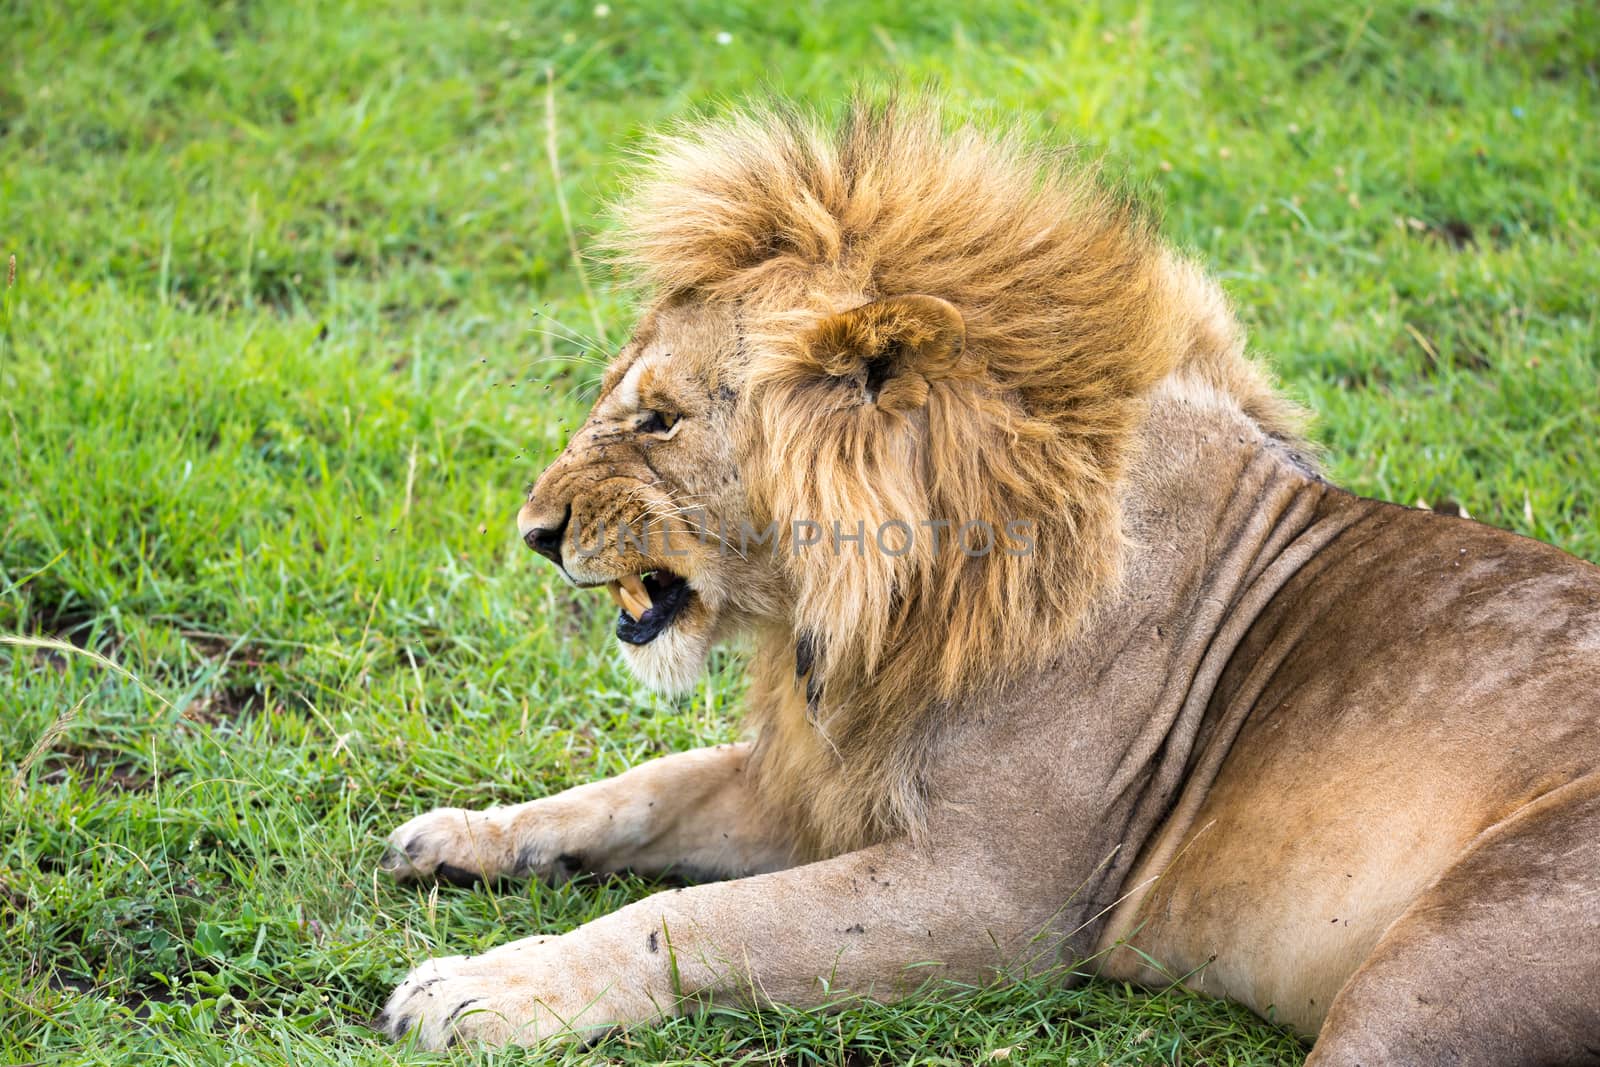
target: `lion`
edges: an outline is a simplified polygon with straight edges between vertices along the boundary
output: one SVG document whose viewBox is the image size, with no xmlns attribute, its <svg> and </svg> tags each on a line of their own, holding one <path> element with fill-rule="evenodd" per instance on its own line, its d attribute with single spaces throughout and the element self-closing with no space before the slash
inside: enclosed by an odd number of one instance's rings
<svg viewBox="0 0 1600 1067">
<path fill-rule="evenodd" d="M 429 1047 L 568 1039 L 721 1003 L 835 1004 L 842 992 L 892 1000 L 936 977 L 973 984 L 1040 974 L 1171 984 L 1234 1000 L 1313 1039 L 1312 1065 L 1595 1063 L 1600 1036 L 1600 570 L 1549 546 L 1470 521 L 1357 497 L 1325 479 L 1294 405 L 1254 357 L 1220 288 L 1161 239 L 1148 215 L 1085 169 L 1016 134 L 948 124 L 933 104 L 854 105 L 832 124 L 785 108 L 746 109 L 683 126 L 656 142 L 623 204 L 616 247 L 649 294 L 635 333 L 607 370 L 591 415 L 533 487 L 517 518 L 523 539 L 576 586 L 610 591 L 622 657 L 646 685 L 674 692 L 694 685 L 714 645 L 748 641 L 747 741 L 663 757 L 615 777 L 509 807 L 431 810 L 394 830 L 382 866 L 396 878 L 471 881 L 633 871 L 687 881 L 568 932 L 421 963 L 394 991 L 377 1025 Z"/>
</svg>

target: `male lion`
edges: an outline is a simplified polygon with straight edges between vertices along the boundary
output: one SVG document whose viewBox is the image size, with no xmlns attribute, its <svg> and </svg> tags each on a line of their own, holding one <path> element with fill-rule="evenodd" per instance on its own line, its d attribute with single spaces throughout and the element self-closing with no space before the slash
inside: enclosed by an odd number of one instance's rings
<svg viewBox="0 0 1600 1067">
<path fill-rule="evenodd" d="M 655 294 L 631 341 L 608 369 L 593 414 L 539 481 L 518 518 L 526 541 L 580 588 L 611 588 L 623 656 L 648 685 L 688 688 L 714 642 L 750 635 L 749 742 L 672 755 L 552 797 L 484 811 L 434 810 L 396 829 L 384 865 L 396 877 L 461 880 L 616 871 L 675 872 L 705 883 L 658 894 L 565 934 L 422 963 L 391 996 L 380 1025 L 437 1047 L 458 1039 L 518 1043 L 651 1020 L 709 1000 L 818 1005 L 844 991 L 893 998 L 935 973 L 971 983 L 1051 967 L 1225 995 L 1316 1038 L 1313 1064 L 1591 1063 L 1600 1057 L 1600 571 L 1553 548 L 1468 521 L 1355 497 L 1322 479 L 1297 434 L 1296 412 L 1253 361 L 1220 291 L 1118 199 L 1013 138 L 945 129 L 932 109 L 856 107 L 834 128 L 786 113 L 743 114 L 689 128 L 659 144 L 623 215 L 621 247 Z"/>
</svg>

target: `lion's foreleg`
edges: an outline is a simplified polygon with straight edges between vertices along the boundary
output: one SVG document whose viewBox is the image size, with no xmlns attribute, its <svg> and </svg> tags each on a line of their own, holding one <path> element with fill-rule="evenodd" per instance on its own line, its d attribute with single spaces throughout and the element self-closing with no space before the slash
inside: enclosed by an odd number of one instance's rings
<svg viewBox="0 0 1600 1067">
<path fill-rule="evenodd" d="M 391 834 L 382 868 L 401 880 L 430 877 L 459 882 L 534 875 L 559 882 L 581 872 L 606 873 L 627 870 L 650 874 L 673 872 L 692 880 L 725 878 L 779 869 L 789 864 L 790 840 L 774 821 L 764 818 L 747 779 L 748 745 L 733 744 L 695 750 L 652 760 L 611 779 L 579 786 L 543 799 L 480 811 L 440 808 L 408 821 Z"/>
<path fill-rule="evenodd" d="M 378 1023 L 393 1036 L 414 1031 L 424 1046 L 439 1048 L 453 1040 L 521 1043 L 645 1022 L 705 1002 L 779 1002 L 811 1009 L 850 993 L 892 1000 L 937 977 L 981 982 L 1039 949 L 1028 938 L 1042 916 L 988 876 L 975 855 L 947 855 L 899 842 L 765 875 L 659 893 L 560 936 L 520 939 L 475 957 L 452 957 L 426 961 L 395 991 Z"/>
</svg>

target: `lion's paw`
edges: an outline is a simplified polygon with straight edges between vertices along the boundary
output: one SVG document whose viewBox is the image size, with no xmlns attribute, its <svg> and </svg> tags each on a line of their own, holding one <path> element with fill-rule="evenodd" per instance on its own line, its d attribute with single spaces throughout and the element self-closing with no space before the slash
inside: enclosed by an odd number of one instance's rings
<svg viewBox="0 0 1600 1067">
<path fill-rule="evenodd" d="M 521 1026 L 534 1021 L 532 1012 L 511 992 L 506 976 L 495 973 L 495 968 L 475 965 L 472 957 L 455 956 L 428 960 L 415 969 L 395 990 L 374 1025 L 393 1041 L 412 1035 L 420 1047 L 439 1051 L 461 1041 L 506 1045 L 516 1039 Z M 539 1034 L 533 1033 L 527 1039 L 536 1040 Z"/>
<path fill-rule="evenodd" d="M 413 1037 L 419 1047 L 438 1051 L 459 1043 L 490 1045 L 530 1045 L 550 1038 L 569 1040 L 597 1033 L 622 1020 L 604 1018 L 604 1005 L 572 988 L 572 975 L 559 965 L 559 938 L 542 938 L 516 942 L 475 957 L 456 956 L 430 959 L 416 967 L 396 989 L 373 1025 L 393 1041 Z"/>
<path fill-rule="evenodd" d="M 479 812 L 443 807 L 409 820 L 392 833 L 379 868 L 402 882 L 433 877 L 453 884 L 471 884 L 505 878 L 535 877 L 551 884 L 561 884 L 590 869 L 582 853 L 604 852 L 597 834 L 586 830 L 595 821 L 557 800 L 546 799 L 510 808 L 494 808 Z"/>
<path fill-rule="evenodd" d="M 379 868 L 399 881 L 412 881 L 431 877 L 454 884 L 463 885 L 492 880 L 514 874 L 515 859 L 502 831 L 495 825 L 489 814 L 456 808 L 439 808 L 411 819 L 390 834 Z"/>
</svg>

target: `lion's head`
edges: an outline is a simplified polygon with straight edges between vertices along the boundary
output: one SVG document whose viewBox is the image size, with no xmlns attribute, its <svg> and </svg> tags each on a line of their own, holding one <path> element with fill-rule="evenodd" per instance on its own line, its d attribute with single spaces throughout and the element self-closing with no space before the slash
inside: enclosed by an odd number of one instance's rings
<svg viewBox="0 0 1600 1067">
<path fill-rule="evenodd" d="M 618 603 L 617 636 L 629 664 L 645 683 L 671 692 L 693 686 L 711 644 L 783 611 L 781 584 L 771 554 L 760 546 L 739 547 L 737 532 L 750 527 L 752 510 L 739 459 L 740 407 L 731 369 L 739 349 L 733 310 L 724 303 L 684 298 L 663 301 L 645 314 L 632 339 L 603 376 L 599 399 L 586 423 L 538 481 L 518 520 L 524 539 L 580 586 L 607 587 Z"/>
<path fill-rule="evenodd" d="M 581 586 L 609 586 L 619 602 L 617 634 L 630 666 L 652 686 L 690 686 L 714 642 L 744 631 L 758 637 L 756 683 L 794 705 L 840 760 L 859 750 L 886 753 L 928 711 L 1053 653 L 1116 579 L 1123 544 L 1117 496 L 1148 390 L 1182 364 L 1286 426 L 1289 412 L 1243 355 L 1241 335 L 1214 286 L 1160 243 L 1138 211 L 1071 164 L 970 127 L 947 133 L 935 109 L 857 106 L 832 128 L 789 113 L 742 114 L 689 127 L 659 141 L 623 212 L 616 244 L 652 293 L 635 335 L 606 373 L 593 414 L 538 482 L 519 518 L 524 538 Z"/>
</svg>

